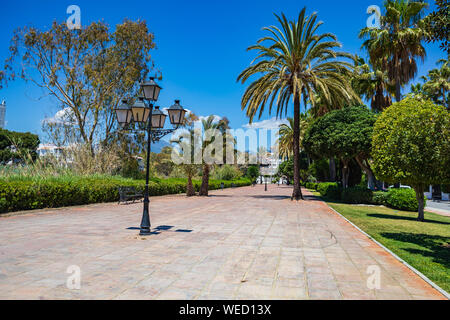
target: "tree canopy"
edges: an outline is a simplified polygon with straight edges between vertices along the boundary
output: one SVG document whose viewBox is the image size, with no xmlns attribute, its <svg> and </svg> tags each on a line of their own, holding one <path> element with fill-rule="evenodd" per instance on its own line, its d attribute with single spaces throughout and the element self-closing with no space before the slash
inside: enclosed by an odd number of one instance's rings
<svg viewBox="0 0 450 320">
<path fill-rule="evenodd" d="M 32 159 L 36 159 L 37 155 L 36 151 L 40 143 L 39 137 L 37 135 L 27 132 L 26 133 L 10 131 L 5 129 L 0 129 L 0 163 L 6 163 L 11 160 L 18 159 L 23 159 L 24 157 L 31 156 Z"/>
<path fill-rule="evenodd" d="M 363 161 L 367 160 L 370 155 L 371 149 L 371 141 L 376 115 L 364 106 L 352 106 L 330 112 L 312 122 L 305 134 L 304 140 L 304 144 L 306 151 L 320 158 L 334 156 L 340 159 L 343 165 L 342 171 L 342 182 L 344 187 L 348 185 L 349 165 L 350 159 L 357 158 Z"/>
<path fill-rule="evenodd" d="M 423 220 L 423 193 L 426 186 L 432 184 L 442 184 L 450 182 L 450 115 L 443 106 L 438 106 L 429 101 L 407 98 L 386 109 L 377 120 L 375 124 L 372 145 L 373 168 L 378 177 L 388 182 L 400 182 L 415 188 L 419 203 L 419 220 Z M 422 200 L 422 207 L 420 207 L 420 200 Z"/>
<path fill-rule="evenodd" d="M 6 61 L 0 85 L 17 78 L 21 78 L 34 84 L 56 99 L 59 108 L 64 111 L 66 118 L 61 121 L 52 122 L 47 129 L 66 134 L 68 128 L 72 129 L 72 134 L 81 142 L 90 146 L 102 139 L 107 140 L 114 130 L 116 124 L 114 109 L 124 97 L 136 95 L 138 81 L 143 79 L 153 67 L 149 51 L 155 47 L 153 34 L 149 31 L 145 22 L 125 20 L 122 24 L 118 24 L 113 32 L 105 22 L 94 22 L 80 30 L 69 30 L 65 23 L 54 22 L 49 30 L 43 31 L 33 27 L 20 28 L 15 31 L 10 45 L 10 56 Z M 58 130 L 53 127 L 63 125 L 65 130 Z"/>
</svg>

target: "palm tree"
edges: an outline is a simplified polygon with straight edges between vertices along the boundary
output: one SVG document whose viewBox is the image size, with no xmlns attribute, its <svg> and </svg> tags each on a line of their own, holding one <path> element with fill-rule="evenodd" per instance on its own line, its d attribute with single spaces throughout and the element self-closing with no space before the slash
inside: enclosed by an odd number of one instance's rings
<svg viewBox="0 0 450 320">
<path fill-rule="evenodd" d="M 201 134 L 196 132 L 194 126 L 194 122 L 198 121 L 198 117 L 194 113 L 190 112 L 185 118 L 183 123 L 182 128 L 188 130 L 182 134 L 176 136 L 171 139 L 170 142 L 176 144 L 179 148 L 173 150 L 178 153 L 178 156 L 182 159 L 187 159 L 186 163 L 181 163 L 180 165 L 183 169 L 187 177 L 186 195 L 190 197 L 195 195 L 195 190 L 192 182 L 192 178 L 198 173 L 199 167 L 195 162 L 196 157 L 195 153 L 200 151 L 201 142 L 200 140 Z M 184 154 L 185 152 L 189 152 L 189 154 Z"/>
<path fill-rule="evenodd" d="M 395 87 L 389 79 L 386 72 L 379 70 L 374 70 L 372 66 L 364 61 L 364 59 L 355 54 L 354 60 L 355 71 L 352 80 L 352 86 L 355 92 L 365 99 L 370 101 L 372 110 L 379 112 L 390 106 L 392 103 L 392 97 L 395 93 Z"/>
<path fill-rule="evenodd" d="M 299 167 L 300 105 L 302 98 L 306 108 L 306 100 L 309 99 L 314 102 L 316 93 L 321 92 L 325 100 L 331 100 L 332 93 L 339 92 L 350 98 L 352 90 L 347 79 L 351 73 L 351 64 L 338 58 L 344 57 L 349 58 L 348 54 L 337 52 L 333 49 L 342 47 L 335 36 L 329 33 L 317 34 L 317 29 L 323 24 L 317 20 L 316 12 L 307 17 L 305 7 L 298 16 L 298 21 L 288 21 L 284 14 L 280 16 L 275 15 L 282 28 L 274 26 L 262 28 L 270 34 L 258 40 L 256 45 L 250 46 L 247 50 L 257 50 L 257 55 L 253 63 L 238 76 L 238 81 L 244 83 L 252 76 L 259 75 L 261 76 L 248 86 L 242 98 L 241 109 L 245 110 L 251 124 L 256 114 L 261 117 L 267 105 L 270 111 L 275 102 L 277 116 L 286 115 L 289 103 L 292 97 L 294 108 L 293 120 L 294 186 L 292 199 L 303 199 L 300 186 Z"/>
<path fill-rule="evenodd" d="M 227 129 L 229 129 L 228 125 L 229 121 L 225 118 L 215 122 L 215 116 L 212 115 L 207 118 L 202 120 L 202 126 L 204 132 L 218 130 L 222 136 L 222 144 L 225 151 L 228 147 L 232 147 L 234 153 L 234 146 L 227 146 L 227 142 L 232 141 L 230 142 L 234 143 L 234 137 L 228 137 Z M 202 182 L 199 194 L 201 196 L 208 196 L 209 184 L 209 179 L 211 168 L 211 163 L 206 162 L 203 156 L 202 165 Z M 203 153 L 207 147 L 215 141 L 214 137 L 210 139 L 203 139 L 202 145 L 202 149 Z"/>
<path fill-rule="evenodd" d="M 425 35 L 424 30 L 419 27 L 423 13 L 428 4 L 422 1 L 404 0 L 385 0 L 384 5 L 385 11 L 385 15 L 381 17 L 381 28 L 365 28 L 360 31 L 359 38 L 365 39 L 363 46 L 368 52 L 372 66 L 376 69 L 387 73 L 388 78 L 395 84 L 395 95 L 396 101 L 401 101 L 401 87 L 406 84 L 416 76 L 417 72 L 417 58 L 424 60 L 426 55 L 425 48 L 421 45 Z"/>
<path fill-rule="evenodd" d="M 428 72 L 428 79 L 423 86 L 423 90 L 431 97 L 434 102 L 440 104 L 444 106 L 450 111 L 449 99 L 450 85 L 450 60 L 442 60 L 444 59 L 438 61 L 438 66 L 441 65 L 440 69 L 434 69 Z"/>
<path fill-rule="evenodd" d="M 278 149 L 279 155 L 283 158 L 288 158 L 292 156 L 294 152 L 293 139 L 294 129 L 293 131 L 294 123 L 293 118 L 287 118 L 288 122 L 287 124 L 281 124 L 279 128 L 278 137 Z M 300 119 L 300 124 L 299 145 L 301 149 L 303 137 L 307 127 L 309 119 L 307 115 L 301 112 Z"/>
<path fill-rule="evenodd" d="M 183 152 L 191 152 L 190 159 L 192 161 L 188 161 L 188 163 L 183 163 L 179 165 L 182 167 L 187 177 L 186 196 L 190 197 L 195 195 L 195 190 L 192 181 L 193 176 L 198 172 L 199 166 L 194 163 L 195 156 L 194 158 L 195 147 L 199 144 L 196 144 L 195 139 L 201 135 L 195 134 L 195 129 L 191 128 L 188 131 L 188 132 L 175 138 L 171 140 L 171 143 L 178 145 L 179 149 L 174 151 L 178 152 L 180 158 L 183 158 Z"/>
</svg>

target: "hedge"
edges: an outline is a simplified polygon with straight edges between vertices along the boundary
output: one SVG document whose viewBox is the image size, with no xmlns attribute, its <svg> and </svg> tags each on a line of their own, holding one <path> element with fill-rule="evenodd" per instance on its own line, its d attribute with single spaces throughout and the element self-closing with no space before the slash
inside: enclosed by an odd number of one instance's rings
<svg viewBox="0 0 450 320">
<path fill-rule="evenodd" d="M 92 177 L 68 179 L 58 179 L 54 178 L 38 181 L 0 181 L 0 213 L 34 209 L 51 208 L 107 202 L 119 201 L 118 187 L 123 186 L 134 187 L 139 191 L 143 192 L 145 187 L 145 181 L 110 177 L 106 178 Z M 149 192 L 150 196 L 185 193 L 186 189 L 186 181 L 179 179 L 171 179 L 165 180 L 153 179 L 149 184 Z M 232 181 L 209 180 L 209 190 L 220 189 L 222 181 L 225 188 L 230 188 L 233 183 L 237 187 L 251 185 L 251 181 L 247 179 L 241 179 Z M 196 190 L 199 190 L 201 182 L 194 179 L 193 183 Z"/>
<path fill-rule="evenodd" d="M 328 183 L 319 183 L 317 187 L 317 191 L 319 191 L 321 195 L 322 196 L 327 198 L 331 200 L 340 200 L 341 198 L 341 194 L 342 190 L 340 186 L 336 183 L 326 182 Z"/>
<path fill-rule="evenodd" d="M 416 197 L 415 191 L 412 189 L 391 189 L 387 192 L 385 202 L 386 200 L 386 205 L 392 208 L 401 210 L 410 211 L 418 211 L 418 203 Z M 424 208 L 426 205 L 426 198 L 424 197 L 425 202 L 424 203 Z"/>
<path fill-rule="evenodd" d="M 365 204 L 384 205 L 391 208 L 414 212 L 418 210 L 418 205 L 415 193 L 413 189 L 391 189 L 386 192 L 381 191 L 373 192 L 365 187 L 356 186 L 351 188 L 343 189 L 336 183 L 321 183 L 317 184 L 311 183 L 307 183 L 307 188 L 312 189 L 317 188 L 321 195 L 328 200 L 339 201 L 352 204 Z M 425 201 L 426 206 L 426 198 Z"/>
<path fill-rule="evenodd" d="M 317 190 L 318 184 L 319 183 L 310 182 L 306 182 L 305 187 L 308 189 L 313 190 Z"/>
<path fill-rule="evenodd" d="M 370 204 L 372 201 L 373 195 L 371 190 L 363 187 L 357 186 L 349 188 L 343 190 L 342 193 L 341 198 L 344 203 L 357 204 Z"/>
</svg>

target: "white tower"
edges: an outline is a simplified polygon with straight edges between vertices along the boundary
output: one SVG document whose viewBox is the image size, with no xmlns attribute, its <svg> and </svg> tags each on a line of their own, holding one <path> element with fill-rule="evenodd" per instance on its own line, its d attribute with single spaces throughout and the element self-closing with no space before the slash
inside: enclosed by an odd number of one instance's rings
<svg viewBox="0 0 450 320">
<path fill-rule="evenodd" d="M 5 100 L 3 100 L 0 105 L 0 128 L 4 129 L 5 127 L 5 120 L 6 108 L 6 104 Z"/>
</svg>

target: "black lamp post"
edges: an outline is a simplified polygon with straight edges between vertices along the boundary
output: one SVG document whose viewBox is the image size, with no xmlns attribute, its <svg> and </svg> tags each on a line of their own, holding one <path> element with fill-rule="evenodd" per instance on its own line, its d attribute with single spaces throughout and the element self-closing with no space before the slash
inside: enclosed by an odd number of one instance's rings
<svg viewBox="0 0 450 320">
<path fill-rule="evenodd" d="M 175 101 L 175 105 L 168 109 L 169 117 L 171 124 L 176 128 L 163 130 L 165 120 L 167 116 L 159 109 L 159 106 L 154 107 L 154 104 L 158 99 L 161 88 L 154 80 L 155 79 L 151 77 L 149 81 L 140 83 L 141 88 L 144 96 L 139 98 L 131 107 L 127 105 L 127 100 L 123 101 L 122 105 L 116 108 L 117 120 L 122 127 L 125 127 L 133 121 L 135 123 L 143 123 L 147 124 L 147 148 L 146 171 L 146 182 L 144 194 L 144 199 L 143 214 L 140 227 L 140 235 L 149 235 L 151 227 L 149 212 L 149 177 L 150 163 L 151 143 L 159 141 L 164 136 L 174 131 L 183 123 L 186 111 L 181 107 L 179 99 Z"/>
</svg>

